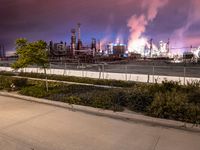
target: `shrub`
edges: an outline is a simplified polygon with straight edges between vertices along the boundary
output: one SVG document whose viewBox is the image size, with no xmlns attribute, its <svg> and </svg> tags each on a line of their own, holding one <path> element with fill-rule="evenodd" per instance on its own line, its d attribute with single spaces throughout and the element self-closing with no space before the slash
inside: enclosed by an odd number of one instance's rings
<svg viewBox="0 0 200 150">
<path fill-rule="evenodd" d="M 2 76 L 0 76 L 0 89 L 3 90 L 8 90 L 8 92 L 11 88 L 11 86 L 12 82 L 10 77 Z"/>
<path fill-rule="evenodd" d="M 180 90 L 182 86 L 180 83 L 180 82 L 173 81 L 169 81 L 165 80 L 167 81 L 163 81 L 160 88 L 161 88 L 161 90 L 165 91 L 163 92 L 169 91 L 173 91 L 175 89 L 176 90 Z"/>
<path fill-rule="evenodd" d="M 15 76 L 15 73 L 11 72 L 4 71 L 0 71 L 0 75 L 7 76 Z"/>
<path fill-rule="evenodd" d="M 27 84 L 27 79 L 22 79 L 14 78 L 13 80 L 12 78 L 12 83 L 17 87 L 15 88 L 19 89 L 23 87 L 26 87 L 28 83 Z"/>
<path fill-rule="evenodd" d="M 91 106 L 93 107 L 105 109 L 110 109 L 116 111 L 122 111 L 123 109 L 121 104 L 122 98 L 121 100 L 118 94 L 115 90 L 108 90 L 106 91 L 97 91 L 94 93 L 92 95 L 90 101 L 91 99 Z"/>
<path fill-rule="evenodd" d="M 187 95 L 188 97 L 189 102 L 195 104 L 196 105 L 200 105 L 200 89 L 195 89 L 189 92 L 188 93 Z"/>
<path fill-rule="evenodd" d="M 80 98 L 76 96 L 68 96 L 70 97 L 65 97 L 63 101 L 64 102 L 71 104 L 81 105 L 82 103 Z"/>
<path fill-rule="evenodd" d="M 196 90 L 196 89 L 200 89 L 200 81 L 194 81 L 190 83 L 188 81 L 187 85 L 184 86 L 187 91 Z"/>
<path fill-rule="evenodd" d="M 133 90 L 129 91 L 129 93 L 127 93 L 127 106 L 130 110 L 140 112 L 146 112 L 148 107 L 151 103 L 153 99 L 153 97 L 149 91 L 144 89 L 136 88 Z"/>
<path fill-rule="evenodd" d="M 44 98 L 48 96 L 49 94 L 46 90 L 46 88 L 42 86 L 31 86 L 29 87 L 25 87 L 20 90 L 20 94 L 24 95 L 29 96 L 40 98 Z"/>
<path fill-rule="evenodd" d="M 163 92 L 177 90 L 177 91 L 181 91 L 185 88 L 178 82 L 172 81 L 164 81 L 160 84 L 157 83 L 155 84 L 146 85 L 146 87 L 144 86 L 145 89 L 148 89 L 151 94 L 154 94 L 158 92 Z"/>
<path fill-rule="evenodd" d="M 119 96 L 120 92 L 117 92 L 116 89 L 105 89 L 93 87 L 95 89 L 91 90 L 85 90 L 81 92 L 70 94 L 68 93 L 66 96 L 68 95 L 68 97 L 73 96 L 79 97 L 81 101 L 78 101 L 78 104 L 82 105 L 89 106 L 97 108 L 108 109 L 116 111 L 122 111 L 123 109 L 123 107 L 121 103 L 122 102 L 122 98 Z"/>
<path fill-rule="evenodd" d="M 200 124 L 200 105 L 190 104 L 192 103 L 190 103 L 187 110 L 186 114 L 188 114 L 184 121 L 189 122 L 196 124 Z"/>
<path fill-rule="evenodd" d="M 162 92 L 158 92 L 155 96 L 153 101 L 151 105 L 149 106 L 148 111 L 149 114 L 155 117 L 157 117 L 169 119 L 173 119 L 177 120 L 190 122 L 195 123 L 198 121 L 199 115 L 199 109 L 198 105 L 197 108 L 194 104 L 190 103 L 189 102 L 186 94 L 173 90 L 172 92 L 168 91 L 164 93 Z"/>
<path fill-rule="evenodd" d="M 160 92 L 155 95 L 154 100 L 151 105 L 149 109 L 149 111 L 152 115 L 156 117 L 167 118 L 174 118 L 178 116 L 182 115 L 183 111 L 184 113 L 186 108 L 185 105 L 187 102 L 187 96 L 179 93 L 176 92 L 178 91 L 169 92 L 163 93 Z"/>
</svg>

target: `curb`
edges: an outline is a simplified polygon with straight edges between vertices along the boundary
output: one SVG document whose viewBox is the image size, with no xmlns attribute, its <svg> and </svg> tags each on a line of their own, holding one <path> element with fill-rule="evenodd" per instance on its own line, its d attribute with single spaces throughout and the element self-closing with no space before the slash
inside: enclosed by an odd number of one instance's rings
<svg viewBox="0 0 200 150">
<path fill-rule="evenodd" d="M 66 103 L 54 101 L 46 100 L 47 99 L 42 99 L 26 96 L 24 96 L 17 94 L 5 92 L 0 92 L 0 96 L 10 97 L 19 99 L 32 102 L 54 106 L 71 110 L 99 116 L 106 117 L 119 120 L 132 122 L 137 123 L 145 124 L 151 126 L 158 126 L 166 128 L 171 128 L 176 129 L 193 132 L 198 133 L 200 133 L 200 126 L 196 127 L 194 127 L 194 125 L 190 123 L 186 123 L 178 121 L 169 120 L 156 118 L 151 117 L 142 115 L 140 114 L 136 114 L 121 112 L 115 112 L 108 110 L 99 109 L 85 106 L 75 105 L 71 105 Z"/>
</svg>

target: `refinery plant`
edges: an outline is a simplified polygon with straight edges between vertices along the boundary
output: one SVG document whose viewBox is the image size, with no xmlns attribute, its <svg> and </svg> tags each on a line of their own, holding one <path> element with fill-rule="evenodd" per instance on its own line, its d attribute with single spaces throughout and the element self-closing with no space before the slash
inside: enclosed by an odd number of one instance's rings
<svg viewBox="0 0 200 150">
<path fill-rule="evenodd" d="M 69 45 L 65 42 L 55 43 L 52 41 L 50 41 L 49 46 L 49 56 L 51 61 L 70 61 L 89 62 L 95 62 L 98 60 L 120 60 L 124 58 L 127 58 L 128 56 L 127 46 L 125 44 L 119 43 L 113 44 L 115 43 L 108 43 L 103 49 L 100 41 L 98 41 L 94 38 L 91 39 L 91 44 L 86 46 L 84 45 L 83 44 L 81 37 L 81 24 L 79 23 L 78 22 L 76 30 L 75 28 L 71 29 L 71 41 Z"/>
<path fill-rule="evenodd" d="M 153 39 L 149 39 L 142 38 L 133 42 L 131 46 L 129 46 L 130 43 L 127 44 L 119 42 L 119 40 L 115 40 L 118 41 L 114 43 L 110 42 L 107 43 L 103 42 L 101 44 L 101 40 L 96 40 L 96 38 L 91 38 L 91 43 L 88 45 L 84 45 L 81 36 L 81 25 L 82 24 L 78 23 L 76 28 L 71 29 L 71 34 L 70 43 L 64 42 L 62 41 L 58 43 L 51 40 L 48 45 L 48 53 L 50 62 L 56 62 L 88 63 L 114 62 L 124 61 L 129 62 L 137 60 L 143 61 L 144 60 L 152 61 L 157 60 L 161 60 L 173 63 L 180 63 L 185 62 L 192 63 L 196 63 L 200 61 L 200 47 L 185 47 L 181 54 L 175 52 L 178 51 L 182 48 L 173 48 L 169 39 L 166 41 L 160 41 L 156 46 Z M 6 57 L 4 45 L 0 44 L 0 58 L 2 61 L 10 58 Z M 11 58 L 15 58 L 18 56 L 13 56 Z"/>
<path fill-rule="evenodd" d="M 91 39 L 91 44 L 89 45 L 83 45 L 83 42 L 81 38 L 81 25 L 82 24 L 78 23 L 76 28 L 71 29 L 71 41 L 68 45 L 67 42 L 54 43 L 53 41 L 50 41 L 48 50 L 49 54 L 50 61 L 53 62 L 63 61 L 68 62 L 81 62 L 92 63 L 104 61 L 126 60 L 139 59 L 147 59 L 152 60 L 159 59 L 168 60 L 172 62 L 180 62 L 184 60 L 190 61 L 193 62 L 198 62 L 198 61 L 200 57 L 200 48 L 196 48 L 192 47 L 186 49 L 188 50 L 182 54 L 182 55 L 170 52 L 175 48 L 170 48 L 170 40 L 169 38 L 167 42 L 161 41 L 160 41 L 158 46 L 155 46 L 155 45 L 152 38 L 142 46 L 139 47 L 134 49 L 130 49 L 126 44 L 118 42 L 116 43 L 111 43 L 111 42 L 104 45 L 101 45 L 101 41 L 98 41 L 94 38 Z"/>
</svg>

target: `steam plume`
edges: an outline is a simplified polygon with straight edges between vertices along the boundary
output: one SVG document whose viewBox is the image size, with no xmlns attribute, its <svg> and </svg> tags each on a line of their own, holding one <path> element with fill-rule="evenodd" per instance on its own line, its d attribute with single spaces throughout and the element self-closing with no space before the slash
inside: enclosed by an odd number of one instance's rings
<svg viewBox="0 0 200 150">
<path fill-rule="evenodd" d="M 138 16 L 137 15 L 133 15 L 128 21 L 128 23 L 127 25 L 130 29 L 130 35 L 128 45 L 128 50 L 131 51 L 135 51 L 141 53 L 142 50 L 143 52 L 144 47 L 147 43 L 147 39 L 144 37 L 142 37 L 142 34 L 146 31 L 146 27 L 155 19 L 158 13 L 159 9 L 163 7 L 167 4 L 168 0 L 143 0 L 142 5 L 142 9 L 145 13 L 142 14 Z"/>
<path fill-rule="evenodd" d="M 192 25 L 196 24 L 196 23 L 200 22 L 200 17 L 199 13 L 200 7 L 200 1 L 198 0 L 191 0 L 190 3 L 189 7 L 190 7 L 189 11 L 188 12 L 186 23 L 180 28 L 176 30 L 175 31 L 172 36 L 172 39 L 177 42 L 176 40 L 178 39 L 179 41 L 179 43 L 176 43 L 176 45 L 177 47 L 188 46 L 191 44 L 195 44 L 200 42 L 199 39 L 193 39 L 195 38 L 189 39 L 188 39 L 186 34 L 187 34 Z"/>
</svg>

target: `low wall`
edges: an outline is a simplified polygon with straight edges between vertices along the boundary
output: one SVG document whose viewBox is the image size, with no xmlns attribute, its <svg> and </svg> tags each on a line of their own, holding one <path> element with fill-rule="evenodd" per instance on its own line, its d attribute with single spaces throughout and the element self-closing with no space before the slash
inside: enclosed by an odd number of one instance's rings
<svg viewBox="0 0 200 150">
<path fill-rule="evenodd" d="M 67 76 L 86 77 L 100 79 L 110 79 L 128 81 L 147 82 L 152 83 L 156 83 L 154 82 L 160 83 L 165 80 L 172 81 L 177 81 L 182 83 L 183 84 L 190 83 L 194 81 L 200 81 L 200 78 L 183 77 L 173 76 L 162 76 L 154 75 L 136 74 L 130 74 L 120 73 L 102 72 L 85 71 L 79 70 L 73 70 L 55 69 L 47 69 L 47 74 L 63 75 Z M 22 72 L 27 72 L 32 73 L 30 72 L 37 73 L 44 73 L 44 70 L 39 68 L 24 68 L 17 71 L 19 72 L 24 71 Z M 8 67 L 0 67 L 0 71 L 14 71 L 12 68 Z"/>
</svg>

